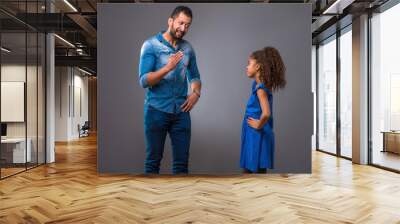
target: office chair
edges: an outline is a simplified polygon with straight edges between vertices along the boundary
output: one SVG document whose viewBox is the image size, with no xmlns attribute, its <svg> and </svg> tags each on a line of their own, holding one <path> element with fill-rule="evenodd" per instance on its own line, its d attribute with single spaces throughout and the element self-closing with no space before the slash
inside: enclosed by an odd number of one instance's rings
<svg viewBox="0 0 400 224">
<path fill-rule="evenodd" d="M 78 126 L 79 134 L 79 138 L 81 137 L 85 137 L 89 136 L 89 130 L 90 128 L 89 121 L 85 121 L 84 125 L 80 127 L 79 123 Z"/>
</svg>

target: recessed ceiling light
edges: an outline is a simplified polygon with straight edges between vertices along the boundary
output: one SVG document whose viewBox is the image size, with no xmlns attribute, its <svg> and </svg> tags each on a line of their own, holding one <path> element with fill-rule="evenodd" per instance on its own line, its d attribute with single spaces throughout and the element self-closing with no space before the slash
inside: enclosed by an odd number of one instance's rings
<svg viewBox="0 0 400 224">
<path fill-rule="evenodd" d="M 1 47 L 1 51 L 3 51 L 7 53 L 10 53 L 12 51 L 4 47 Z"/>
<path fill-rule="evenodd" d="M 69 2 L 67 1 L 69 0 L 64 0 L 64 1 L 73 11 L 78 12 L 78 10 Z"/>
<path fill-rule="evenodd" d="M 356 0 L 336 0 L 325 10 L 324 11 L 322 14 L 339 14 L 343 13 L 343 9 L 350 5 L 351 3 L 355 1 Z"/>
<path fill-rule="evenodd" d="M 79 70 L 84 73 L 90 75 L 88 76 L 92 76 L 92 74 L 87 71 L 82 69 L 78 67 L 78 71 Z"/>
<path fill-rule="evenodd" d="M 75 45 L 74 45 L 65 39 L 60 36 L 56 34 L 54 34 L 55 36 L 56 37 L 68 45 L 74 48 L 75 48 Z"/>
</svg>

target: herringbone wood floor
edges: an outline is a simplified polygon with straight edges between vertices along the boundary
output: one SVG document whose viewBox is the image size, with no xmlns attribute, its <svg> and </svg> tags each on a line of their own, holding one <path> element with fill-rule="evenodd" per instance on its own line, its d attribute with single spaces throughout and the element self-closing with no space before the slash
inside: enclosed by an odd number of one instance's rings
<svg viewBox="0 0 400 224">
<path fill-rule="evenodd" d="M 287 177 L 279 175 L 256 176 L 252 175 L 221 177 L 194 176 L 186 177 L 148 177 L 121 175 L 113 176 L 99 176 L 96 172 L 96 137 L 91 137 L 66 144 L 56 144 L 56 163 L 40 167 L 7 179 L 0 181 L 0 223 L 214 223 L 355 223 L 400 223 L 400 175 L 368 166 L 353 165 L 351 162 L 318 152 L 313 152 L 313 175 L 291 175 Z"/>
</svg>

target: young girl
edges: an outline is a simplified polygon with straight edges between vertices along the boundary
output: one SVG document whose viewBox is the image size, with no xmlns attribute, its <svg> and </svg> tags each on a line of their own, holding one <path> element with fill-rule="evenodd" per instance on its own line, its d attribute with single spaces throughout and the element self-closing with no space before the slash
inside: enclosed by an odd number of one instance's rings
<svg viewBox="0 0 400 224">
<path fill-rule="evenodd" d="M 274 165 L 274 139 L 272 111 L 273 97 L 272 92 L 284 87 L 286 83 L 285 76 L 285 67 L 278 50 L 272 47 L 267 47 L 254 52 L 249 56 L 247 68 L 247 76 L 253 80 L 251 95 L 247 104 L 246 110 L 242 126 L 240 167 L 243 168 L 245 173 L 265 173 L 267 169 L 273 169 Z"/>
</svg>

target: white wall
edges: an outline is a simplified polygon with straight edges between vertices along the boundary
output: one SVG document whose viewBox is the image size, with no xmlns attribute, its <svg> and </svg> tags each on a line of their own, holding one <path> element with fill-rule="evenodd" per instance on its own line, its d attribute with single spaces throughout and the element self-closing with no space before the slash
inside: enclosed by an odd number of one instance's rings
<svg viewBox="0 0 400 224">
<path fill-rule="evenodd" d="M 68 86 L 70 82 L 69 80 L 68 69 L 67 67 L 56 67 L 55 70 L 55 141 L 68 141 L 68 125 L 67 121 L 69 116 L 68 111 L 69 104 L 68 103 L 69 98 L 68 93 Z"/>
<path fill-rule="evenodd" d="M 78 137 L 79 133 L 77 128 L 78 124 L 83 125 L 85 121 L 88 121 L 88 104 L 89 106 L 88 99 L 88 77 L 86 76 L 82 76 L 83 73 L 77 73 L 80 75 L 75 75 L 74 78 L 74 85 L 75 95 L 74 97 L 75 101 L 75 105 L 74 109 L 75 111 L 74 116 L 72 122 L 72 135 L 76 137 Z M 79 104 L 78 100 L 79 101 L 80 101 L 80 106 Z M 78 97 L 80 94 L 80 99 Z M 77 92 L 80 91 L 80 93 Z M 81 111 L 78 110 L 81 109 Z"/>
<path fill-rule="evenodd" d="M 26 73 L 28 76 L 29 86 L 36 86 L 36 80 L 32 77 L 35 76 L 36 78 L 36 66 L 29 66 L 25 67 L 25 65 L 13 64 L 7 64 L 1 66 L 1 81 L 6 82 L 26 82 Z M 31 112 L 36 110 L 37 105 L 36 102 L 36 88 L 27 88 L 27 106 L 28 130 L 28 137 L 30 137 L 29 135 L 34 132 L 36 138 L 36 113 Z M 7 137 L 25 137 L 25 130 L 26 122 L 7 122 Z M 1 108 L 1 110 L 5 110 L 8 108 Z"/>
<path fill-rule="evenodd" d="M 26 82 L 25 78 L 26 78 L 25 64 L 23 65 L 14 64 L 10 64 L 8 65 L 2 65 L 1 68 L 1 81 L 17 81 Z M 25 137 L 25 123 L 23 122 L 14 122 L 10 123 L 7 123 L 7 137 Z M 33 68 L 28 66 L 28 74 L 32 74 L 29 71 Z M 6 110 L 6 108 L 1 108 L 1 110 Z"/>
<path fill-rule="evenodd" d="M 56 141 L 67 141 L 79 138 L 78 128 L 78 124 L 83 125 L 88 119 L 88 77 L 86 76 L 76 68 L 68 67 L 56 67 L 55 102 L 55 121 L 56 125 L 55 138 Z"/>
</svg>

